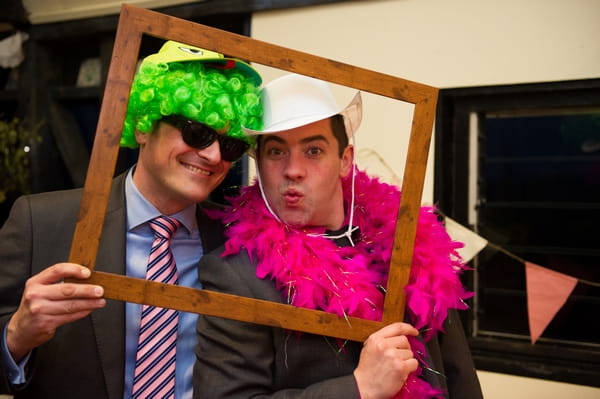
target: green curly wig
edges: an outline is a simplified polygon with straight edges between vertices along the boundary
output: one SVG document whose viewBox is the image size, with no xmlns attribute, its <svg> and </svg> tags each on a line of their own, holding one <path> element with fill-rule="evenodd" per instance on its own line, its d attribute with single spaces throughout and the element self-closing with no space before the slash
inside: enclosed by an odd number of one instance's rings
<svg viewBox="0 0 600 399">
<path fill-rule="evenodd" d="M 179 115 L 204 124 L 218 130 L 229 127 L 227 135 L 243 140 L 251 145 L 255 145 L 255 138 L 244 134 L 242 126 L 254 129 L 262 129 L 262 108 L 259 88 L 254 81 L 235 70 L 215 69 L 201 62 L 182 62 L 160 63 L 143 62 L 133 81 L 120 144 L 125 147 L 138 148 L 134 132 L 150 133 L 156 122 L 168 115 Z"/>
</svg>

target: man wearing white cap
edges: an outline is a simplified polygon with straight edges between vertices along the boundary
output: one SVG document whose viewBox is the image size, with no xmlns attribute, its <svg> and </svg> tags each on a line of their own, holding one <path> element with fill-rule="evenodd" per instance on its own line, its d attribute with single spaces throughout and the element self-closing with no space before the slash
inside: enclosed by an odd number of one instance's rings
<svg viewBox="0 0 600 399">
<path fill-rule="evenodd" d="M 380 321 L 400 193 L 398 189 L 371 178 L 356 168 L 353 159 L 353 146 L 349 144 L 361 121 L 362 107 L 359 94 L 343 109 L 338 108 L 326 82 L 292 74 L 273 81 L 263 88 L 264 128 L 260 130 L 244 129 L 258 138 L 255 154 L 259 180 L 242 191 L 222 217 L 228 227 L 225 247 L 202 258 L 198 273 L 206 289 L 326 311 L 340 315 Z M 407 323 L 393 323 L 372 334 L 364 343 L 345 341 L 317 335 L 205 316 L 200 316 L 198 325 L 199 341 L 194 379 L 196 398 L 254 398 L 258 397 L 291 398 L 482 398 L 481 391 L 456 309 L 465 309 L 464 299 L 470 296 L 462 287 L 458 274 L 465 268 L 455 251 L 462 244 L 451 241 L 431 208 L 424 207 L 420 213 L 411 277 L 407 288 Z"/>
<path fill-rule="evenodd" d="M 62 282 L 67 279 L 86 279 L 90 272 L 86 267 L 67 262 L 82 191 L 75 189 L 18 198 L 0 234 L 0 393 L 10 393 L 16 398 L 72 399 L 191 398 L 197 315 L 137 304 L 104 300 L 102 286 Z M 95 270 L 200 288 L 196 270 L 201 255 L 223 243 L 222 226 L 206 216 L 209 194 L 223 181 L 233 162 L 243 155 L 252 140 L 243 133 L 241 126 L 249 123 L 258 128 L 261 122 L 260 90 L 261 78 L 249 65 L 214 52 L 168 40 L 157 53 L 145 58 L 134 78 L 121 140 L 121 145 L 140 149 L 136 165 L 113 180 Z"/>
</svg>

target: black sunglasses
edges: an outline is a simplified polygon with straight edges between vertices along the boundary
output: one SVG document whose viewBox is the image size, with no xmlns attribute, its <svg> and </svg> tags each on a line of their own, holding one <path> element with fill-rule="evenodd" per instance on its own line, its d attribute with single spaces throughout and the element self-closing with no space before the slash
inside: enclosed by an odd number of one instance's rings
<svg viewBox="0 0 600 399">
<path fill-rule="evenodd" d="M 178 115 L 170 115 L 164 117 L 162 120 L 180 130 L 184 142 L 189 146 L 198 149 L 203 149 L 208 147 L 218 139 L 222 159 L 229 162 L 234 162 L 240 159 L 249 147 L 249 144 L 240 139 L 220 134 L 210 127 L 198 122 L 193 121 Z"/>
</svg>

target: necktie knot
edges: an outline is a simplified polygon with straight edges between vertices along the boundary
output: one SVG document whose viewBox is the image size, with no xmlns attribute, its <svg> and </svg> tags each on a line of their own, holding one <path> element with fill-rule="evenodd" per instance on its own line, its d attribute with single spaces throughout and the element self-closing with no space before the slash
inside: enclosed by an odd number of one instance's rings
<svg viewBox="0 0 600 399">
<path fill-rule="evenodd" d="M 173 234 L 181 224 L 177 219 L 165 216 L 160 216 L 155 218 L 150 221 L 150 225 L 156 237 L 163 239 L 170 240 Z"/>
<path fill-rule="evenodd" d="M 172 235 L 180 225 L 179 221 L 173 218 L 165 216 L 159 216 L 149 222 L 155 237 L 149 255 L 146 275 L 146 279 L 156 281 L 173 284 L 177 284 L 178 280 L 177 271 L 174 258 L 170 247 Z"/>
</svg>

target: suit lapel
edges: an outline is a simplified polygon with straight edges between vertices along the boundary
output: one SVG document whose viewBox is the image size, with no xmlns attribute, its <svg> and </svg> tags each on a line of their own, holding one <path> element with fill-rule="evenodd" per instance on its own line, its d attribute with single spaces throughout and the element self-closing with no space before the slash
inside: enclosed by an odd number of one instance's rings
<svg viewBox="0 0 600 399">
<path fill-rule="evenodd" d="M 125 302 L 109 300 L 104 308 L 91 313 L 92 322 L 96 337 L 98 351 L 105 380 L 108 399 L 122 399 L 124 383 L 125 329 Z M 125 276 L 126 219 L 124 186 L 125 174 L 122 174 L 113 180 L 95 267 L 96 270 Z"/>
<path fill-rule="evenodd" d="M 205 211 L 208 210 L 218 210 L 223 208 L 220 205 L 206 201 L 201 204 L 199 204 L 196 210 L 196 215 L 203 248 L 203 253 L 205 254 L 225 243 L 225 237 L 222 223 L 218 220 L 212 219 L 208 217 Z"/>
</svg>

